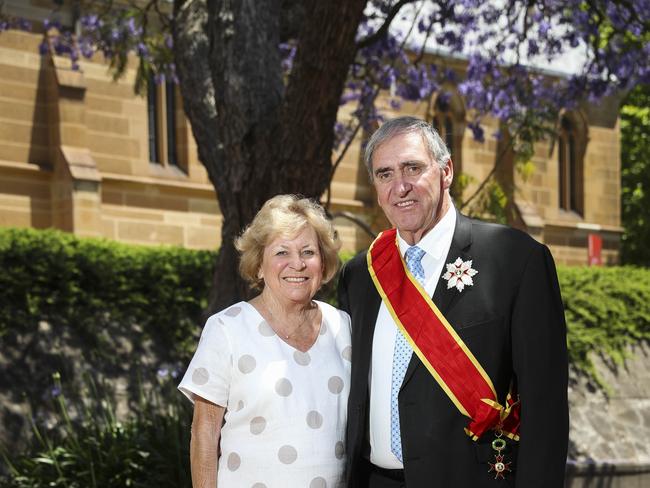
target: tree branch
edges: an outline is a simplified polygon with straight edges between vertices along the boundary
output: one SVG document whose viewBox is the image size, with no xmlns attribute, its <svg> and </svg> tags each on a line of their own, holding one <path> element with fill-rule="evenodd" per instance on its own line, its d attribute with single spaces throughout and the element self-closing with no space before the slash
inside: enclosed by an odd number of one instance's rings
<svg viewBox="0 0 650 488">
<path fill-rule="evenodd" d="M 337 158 L 337 159 L 333 165 L 331 171 L 329 178 L 325 208 L 329 209 L 331 201 L 331 194 L 332 186 L 334 175 L 343 158 L 347 152 L 358 132 L 361 126 L 361 122 L 359 121 L 356 126 L 354 130 L 348 139 L 343 149 Z"/>
<path fill-rule="evenodd" d="M 359 41 L 356 46 L 358 50 L 373 44 L 375 42 L 386 35 L 391 24 L 394 18 L 399 12 L 403 6 L 409 3 L 413 3 L 418 0 L 399 0 L 393 7 L 386 17 L 384 22 L 380 28 L 374 33 Z"/>
<path fill-rule="evenodd" d="M 375 239 L 377 235 L 371 228 L 371 227 L 362 220 L 351 213 L 346 211 L 341 211 L 330 214 L 331 219 L 333 220 L 340 217 L 349 220 L 357 225 L 373 239 Z"/>
<path fill-rule="evenodd" d="M 484 179 L 479 186 L 472 195 L 459 206 L 459 211 L 461 211 L 466 207 L 479 195 L 496 172 L 498 168 L 502 163 L 506 153 L 509 150 L 514 146 L 514 142 L 516 138 L 520 132 L 519 128 L 516 133 L 509 138 L 508 144 L 505 145 L 498 155 L 495 163 L 493 167 L 489 173 Z"/>
</svg>

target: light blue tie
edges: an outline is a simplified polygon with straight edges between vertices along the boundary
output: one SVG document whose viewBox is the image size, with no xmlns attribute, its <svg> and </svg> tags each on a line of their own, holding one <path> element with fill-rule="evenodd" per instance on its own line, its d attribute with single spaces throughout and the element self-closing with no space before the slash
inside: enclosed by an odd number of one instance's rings
<svg viewBox="0 0 650 488">
<path fill-rule="evenodd" d="M 401 442 L 398 397 L 399 391 L 413 351 L 410 345 L 402 333 L 398 330 L 396 336 L 393 359 L 391 387 L 391 450 L 400 461 L 402 461 L 402 447 Z M 424 270 L 421 263 L 421 259 L 425 255 L 425 251 L 416 246 L 409 247 L 405 254 L 406 265 L 416 279 L 423 285 L 425 279 Z"/>
</svg>

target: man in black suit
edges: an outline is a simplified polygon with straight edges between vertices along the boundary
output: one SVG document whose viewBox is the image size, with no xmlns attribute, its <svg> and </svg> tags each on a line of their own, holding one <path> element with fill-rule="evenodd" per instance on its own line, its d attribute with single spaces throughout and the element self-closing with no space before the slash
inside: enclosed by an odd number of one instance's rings
<svg viewBox="0 0 650 488">
<path fill-rule="evenodd" d="M 453 178 L 453 165 L 444 143 L 431 125 L 410 116 L 385 122 L 372 136 L 366 148 L 366 162 L 383 211 L 397 230 L 397 237 L 390 235 L 386 253 L 393 252 L 400 271 L 373 269 L 381 256 L 358 255 L 343 268 L 339 284 L 339 305 L 352 316 L 352 372 L 346 443 L 349 487 L 411 487 L 478 488 L 482 487 L 563 488 L 568 436 L 567 367 L 566 332 L 563 309 L 554 263 L 548 248 L 522 232 L 507 227 L 469 219 L 455 210 L 448 192 Z M 483 424 L 471 415 L 486 405 L 494 415 Z M 494 391 L 493 399 L 474 401 L 476 384 L 484 391 Z M 410 302 L 398 303 L 403 287 L 410 288 Z M 390 298 L 390 289 L 395 275 L 400 274 L 401 284 Z M 517 402 L 506 417 L 509 391 Z M 432 308 L 437 308 L 443 319 L 437 320 Z M 422 334 L 407 327 L 421 327 Z M 435 330 L 426 342 L 422 337 Z"/>
</svg>

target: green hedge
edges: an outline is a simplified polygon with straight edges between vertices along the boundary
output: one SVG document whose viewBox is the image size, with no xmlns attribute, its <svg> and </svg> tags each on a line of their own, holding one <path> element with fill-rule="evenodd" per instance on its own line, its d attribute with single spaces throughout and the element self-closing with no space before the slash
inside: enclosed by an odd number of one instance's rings
<svg viewBox="0 0 650 488">
<path fill-rule="evenodd" d="M 628 345 L 650 340 L 650 270 L 646 268 L 638 268 L 626 266 L 605 268 L 595 267 L 559 267 L 558 272 L 568 330 L 568 343 L 570 362 L 578 369 L 598 381 L 588 354 L 594 352 L 599 353 L 615 365 L 621 365 L 628 350 Z"/>
<path fill-rule="evenodd" d="M 90 349 L 100 351 L 102 332 L 105 328 L 117 325 L 124 335 L 133 327 L 170 352 L 169 358 L 185 358 L 194 345 L 210 285 L 215 253 L 204 251 L 192 251 L 174 247 L 149 247 L 133 246 L 102 240 L 78 238 L 63 232 L 4 228 L 0 233 L 0 337 L 37 329 L 40 321 L 72 327 Z M 623 358 L 627 344 L 650 339 L 650 269 L 628 267 L 559 267 L 558 271 L 566 312 L 570 358 L 575 367 L 593 376 L 593 370 L 588 355 L 591 351 L 600 352 L 617 363 Z"/>
<path fill-rule="evenodd" d="M 101 344 L 101 332 L 105 327 L 119 328 L 125 331 L 134 326 L 140 329 L 146 338 L 151 338 L 163 347 L 172 350 L 183 348 L 196 337 L 196 328 L 205 307 L 216 255 L 212 252 L 187 250 L 175 247 L 148 247 L 127 245 L 105 240 L 78 238 L 60 231 L 4 228 L 0 232 L 0 339 L 11 333 L 26 333 L 35 331 L 42 320 L 56 327 L 62 325 L 70 326 L 86 340 L 89 348 L 98 348 Z"/>
</svg>

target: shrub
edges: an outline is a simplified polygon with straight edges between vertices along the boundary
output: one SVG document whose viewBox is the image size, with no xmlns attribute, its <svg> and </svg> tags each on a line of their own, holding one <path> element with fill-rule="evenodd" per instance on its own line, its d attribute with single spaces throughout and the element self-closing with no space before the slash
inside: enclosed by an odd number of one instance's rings
<svg viewBox="0 0 650 488">
<path fill-rule="evenodd" d="M 600 354 L 615 364 L 622 364 L 630 345 L 650 340 L 650 269 L 626 267 L 559 267 L 558 272 L 563 299 L 568 330 L 567 336 L 570 362 L 575 368 L 600 383 L 589 356 L 592 352 Z"/>
<path fill-rule="evenodd" d="M 98 347 L 103 326 L 118 323 L 127 329 L 136 324 L 143 329 L 145 336 L 152 337 L 164 347 L 176 349 L 192 341 L 193 332 L 205 306 L 215 257 L 215 253 L 204 251 L 192 251 L 176 247 L 147 247 L 127 245 L 105 240 L 78 238 L 72 235 L 54 230 L 2 229 L 0 233 L 0 309 L 0 338 L 11 332 L 32 332 L 42 320 L 54 325 L 63 324 L 72 326 L 87 340 L 90 347 Z"/>
</svg>

